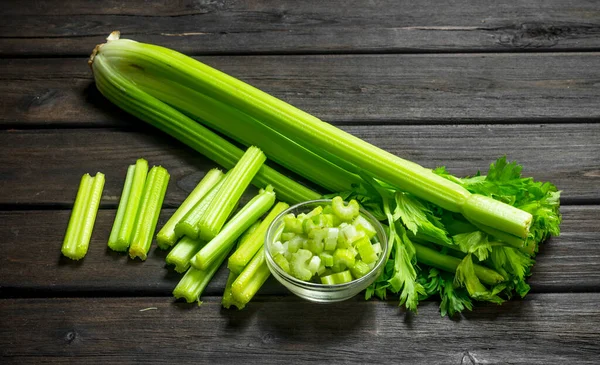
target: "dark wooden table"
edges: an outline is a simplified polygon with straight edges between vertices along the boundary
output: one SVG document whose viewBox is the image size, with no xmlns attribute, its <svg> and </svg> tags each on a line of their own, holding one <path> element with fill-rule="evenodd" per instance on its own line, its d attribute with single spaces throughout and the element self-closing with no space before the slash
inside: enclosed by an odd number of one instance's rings
<svg viewBox="0 0 600 365">
<path fill-rule="evenodd" d="M 600 41 L 600 3 L 592 0 L 462 1 L 189 1 L 3 1 L 0 5 L 0 363 L 87 362 L 121 363 L 125 362 L 296 363 L 302 361 L 349 363 L 488 364 L 493 363 L 552 364 L 597 364 L 600 353 Z M 455 319 L 441 318 L 436 300 L 423 302 L 417 316 L 398 308 L 396 300 L 366 302 L 361 298 L 334 305 L 316 305 L 295 298 L 271 280 L 244 311 L 220 309 L 220 298 L 226 273 L 221 270 L 206 291 L 202 307 L 175 302 L 169 294 L 180 277 L 164 267 L 165 253 L 154 248 L 143 264 L 105 249 L 127 166 L 140 156 L 168 168 L 172 176 L 160 222 L 165 220 L 213 163 L 106 102 L 96 89 L 85 58 L 115 28 L 125 37 L 175 48 L 250 83 L 398 155 L 430 167 L 445 165 L 456 175 L 472 174 L 503 154 L 525 165 L 524 174 L 554 182 L 562 191 L 563 234 L 543 246 L 530 280 L 532 291 L 524 300 L 513 300 L 502 305 L 483 304 Z M 60 256 L 60 247 L 81 174 L 104 171 L 107 181 L 89 253 L 82 262 L 74 263 Z"/>
</svg>

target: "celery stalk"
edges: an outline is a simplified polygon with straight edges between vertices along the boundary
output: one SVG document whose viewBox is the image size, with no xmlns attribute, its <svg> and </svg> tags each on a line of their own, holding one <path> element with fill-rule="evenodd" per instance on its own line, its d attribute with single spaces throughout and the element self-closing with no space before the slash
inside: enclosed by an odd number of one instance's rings
<svg viewBox="0 0 600 365">
<path fill-rule="evenodd" d="M 218 234 L 233 210 L 242 195 L 262 165 L 266 160 L 266 156 L 259 148 L 250 146 L 235 166 L 227 174 L 222 185 L 218 190 L 216 194 L 198 223 L 200 239 L 208 241 L 211 240 Z"/>
<path fill-rule="evenodd" d="M 102 47 L 98 47 L 89 62 L 93 71 L 97 87 L 104 96 L 119 107 L 179 140 L 227 169 L 232 168 L 243 155 L 243 151 L 215 133 L 191 119 L 185 115 L 141 90 L 123 75 L 115 70 L 99 51 Z M 280 199 L 293 204 L 308 200 L 318 199 L 321 195 L 290 179 L 268 166 L 263 165 L 252 182 L 256 187 L 263 188 L 271 183 Z"/>
<path fill-rule="evenodd" d="M 74 207 L 68 226 L 64 242 L 61 251 L 64 256 L 74 260 L 80 260 L 85 256 L 88 250 L 89 244 L 101 198 L 105 180 L 104 174 L 98 172 L 94 178 L 87 174 L 83 175 L 80 184 Z"/>
<path fill-rule="evenodd" d="M 232 284 L 232 291 L 234 300 L 244 306 L 251 300 L 270 275 L 271 274 L 265 260 L 264 246 L 257 253 Z"/>
<path fill-rule="evenodd" d="M 179 241 L 171 250 L 164 260 L 168 263 L 175 266 L 175 271 L 179 273 L 184 273 L 189 269 L 190 265 L 190 261 L 193 256 L 198 252 L 205 243 L 205 242 L 199 240 L 195 240 L 188 237 L 182 237 Z"/>
<path fill-rule="evenodd" d="M 182 236 L 184 235 L 194 239 L 199 239 L 199 224 L 200 220 L 204 215 L 210 204 L 216 196 L 219 190 L 224 183 L 227 175 L 225 177 L 215 184 L 205 196 L 191 209 L 184 216 L 175 226 L 175 232 L 177 236 Z"/>
<path fill-rule="evenodd" d="M 132 259 L 137 257 L 142 260 L 146 260 L 152 241 L 169 180 L 169 174 L 166 169 L 160 166 L 154 166 L 150 171 L 148 175 L 138 213 L 131 245 L 129 249 L 129 254 Z"/>
<path fill-rule="evenodd" d="M 196 301 L 201 305 L 200 296 L 210 281 L 225 259 L 228 252 L 225 252 L 216 258 L 205 270 L 201 270 L 191 267 L 179 282 L 173 291 L 174 297 L 178 299 L 183 298 L 189 303 Z"/>
<path fill-rule="evenodd" d="M 122 225 L 123 220 L 125 216 L 125 212 L 127 204 L 133 183 L 136 165 L 130 165 L 128 168 L 124 185 L 113 225 L 111 231 L 108 242 L 108 247 L 116 251 L 123 251 L 123 249 L 119 246 L 118 241 L 118 237 L 120 229 Z"/>
<path fill-rule="evenodd" d="M 229 251 L 238 237 L 260 217 L 275 203 L 275 194 L 272 187 L 268 186 L 265 190 L 263 190 L 251 200 L 236 214 L 225 225 L 218 235 L 206 244 L 194 257 L 191 261 L 192 266 L 198 269 L 205 270 L 224 252 Z"/>
<path fill-rule="evenodd" d="M 455 273 L 461 261 L 461 259 L 448 255 L 445 255 L 425 246 L 419 244 L 413 243 L 415 248 L 417 261 L 427 265 L 435 267 L 439 269 L 453 273 Z M 491 285 L 495 285 L 505 280 L 504 277 L 497 272 L 484 266 L 474 264 L 475 274 L 482 282 Z"/>
<path fill-rule="evenodd" d="M 238 248 L 228 259 L 228 268 L 235 273 L 239 274 L 255 255 L 258 250 L 263 246 L 266 232 L 271 223 L 278 215 L 289 207 L 289 205 L 279 201 L 272 209 L 252 235 L 241 245 Z"/>
<path fill-rule="evenodd" d="M 112 249 L 116 251 L 126 251 L 130 245 L 133 238 L 133 233 L 140 204 L 148 171 L 148 162 L 144 159 L 137 159 L 135 166 L 135 170 L 131 187 L 127 198 L 127 202 L 123 218 L 120 226 L 116 244 L 113 245 Z"/>
<path fill-rule="evenodd" d="M 206 196 L 213 186 L 217 184 L 223 177 L 223 173 L 218 169 L 211 169 L 198 184 L 169 219 L 165 225 L 161 229 L 157 235 L 157 240 L 159 248 L 164 249 L 174 245 L 181 236 L 175 233 L 175 228 L 176 226 L 183 217 L 201 200 Z"/>
</svg>

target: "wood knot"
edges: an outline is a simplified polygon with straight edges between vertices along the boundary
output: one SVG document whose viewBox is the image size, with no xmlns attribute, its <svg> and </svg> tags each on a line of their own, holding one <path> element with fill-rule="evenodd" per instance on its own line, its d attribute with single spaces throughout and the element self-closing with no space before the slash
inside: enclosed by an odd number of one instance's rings
<svg viewBox="0 0 600 365">
<path fill-rule="evenodd" d="M 76 332 L 74 331 L 70 331 L 66 333 L 65 337 L 65 341 L 69 344 L 76 340 L 77 336 Z"/>
</svg>

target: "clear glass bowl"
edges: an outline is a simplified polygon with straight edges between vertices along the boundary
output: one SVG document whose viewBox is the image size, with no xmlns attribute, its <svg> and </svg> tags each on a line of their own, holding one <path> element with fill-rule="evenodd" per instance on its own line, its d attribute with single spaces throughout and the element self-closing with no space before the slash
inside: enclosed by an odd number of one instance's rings
<svg viewBox="0 0 600 365">
<path fill-rule="evenodd" d="M 377 277 L 381 274 L 384 268 L 389 249 L 385 232 L 382 225 L 367 211 L 361 208 L 360 213 L 375 227 L 382 250 L 378 260 L 372 270 L 364 276 L 348 283 L 333 285 L 322 284 L 303 281 L 296 278 L 287 273 L 275 263 L 271 254 L 272 243 L 278 240 L 283 227 L 283 217 L 290 213 L 298 214 L 309 212 L 318 206 L 331 203 L 331 199 L 322 199 L 304 202 L 291 207 L 280 214 L 276 217 L 267 230 L 265 241 L 265 253 L 267 265 L 275 278 L 293 293 L 298 296 L 313 302 L 328 303 L 343 301 L 352 297 L 359 293 L 373 283 Z"/>
</svg>

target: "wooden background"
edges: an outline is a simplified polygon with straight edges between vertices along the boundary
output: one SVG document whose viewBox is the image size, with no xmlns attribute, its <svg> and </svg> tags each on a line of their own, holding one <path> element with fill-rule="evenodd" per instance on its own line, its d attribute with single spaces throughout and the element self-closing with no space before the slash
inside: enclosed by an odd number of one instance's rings
<svg viewBox="0 0 600 365">
<path fill-rule="evenodd" d="M 459 364 L 597 364 L 600 353 L 600 18 L 600 3 L 592 0 L 398 1 L 84 1 L 4 1 L 0 5 L 0 363 L 84 362 L 95 363 L 149 362 L 272 363 L 289 362 Z M 220 297 L 227 273 L 222 269 L 207 289 L 202 307 L 174 302 L 169 294 L 180 277 L 164 267 L 165 253 L 153 248 L 145 264 L 108 251 L 105 247 L 128 164 L 140 157 L 168 168 L 172 176 L 159 226 L 214 163 L 109 104 L 96 90 L 86 59 L 93 48 L 116 28 L 127 38 L 172 47 L 256 86 L 389 151 L 429 167 L 445 165 L 456 175 L 472 174 L 503 154 L 524 164 L 524 174 L 554 182 L 562 191 L 563 234 L 543 246 L 529 282 L 533 290 L 526 298 L 501 305 L 477 304 L 474 310 L 454 319 L 440 318 L 437 300 L 423 302 L 416 316 L 397 307 L 397 300 L 365 302 L 361 297 L 335 305 L 316 305 L 297 299 L 271 279 L 244 311 L 220 309 Z M 107 181 L 89 252 L 82 262 L 74 263 L 60 256 L 60 248 L 81 174 L 104 171 Z"/>
</svg>

